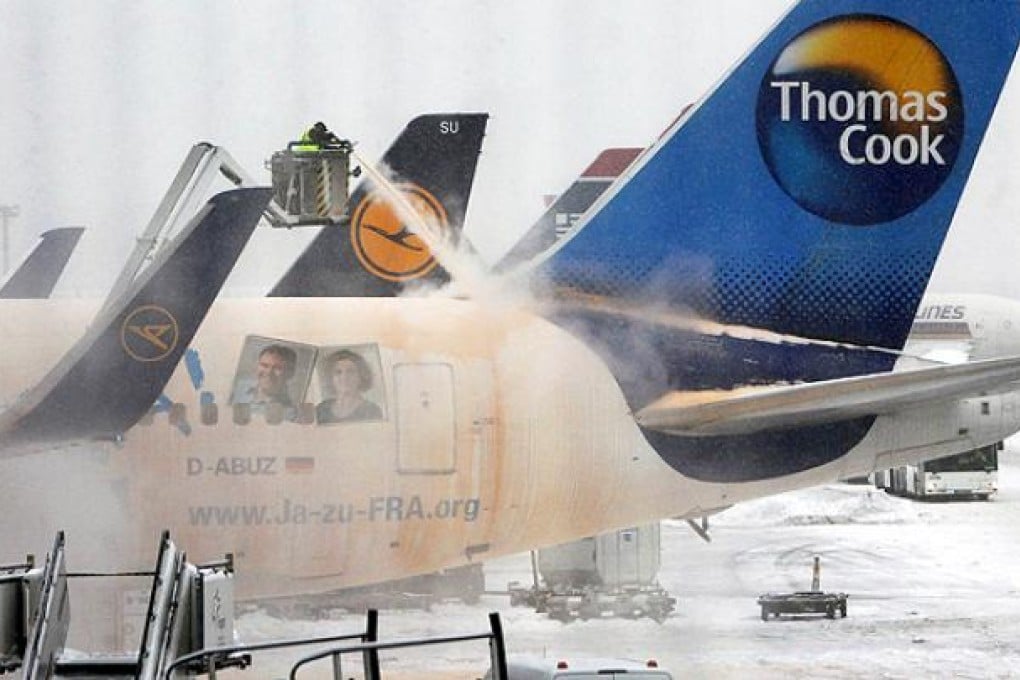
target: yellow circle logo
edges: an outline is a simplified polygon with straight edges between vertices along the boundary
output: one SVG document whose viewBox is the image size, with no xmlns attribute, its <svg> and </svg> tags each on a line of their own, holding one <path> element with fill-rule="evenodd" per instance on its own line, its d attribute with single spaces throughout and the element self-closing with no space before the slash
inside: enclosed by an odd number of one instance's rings
<svg viewBox="0 0 1020 680">
<path fill-rule="evenodd" d="M 377 192 L 372 192 L 362 200 L 354 212 L 351 224 L 351 238 L 354 251 L 364 267 L 377 276 L 392 281 L 406 281 L 424 276 L 435 268 L 437 261 L 426 243 L 405 221 L 384 197 Z M 438 232 L 441 239 L 446 239 L 449 231 L 446 212 L 442 205 L 431 193 L 414 184 L 401 184 L 396 187 L 402 194 L 407 203 L 421 218 L 424 223 Z"/>
<path fill-rule="evenodd" d="M 160 360 L 169 355 L 177 345 L 179 337 L 178 325 L 174 317 L 164 308 L 154 305 L 146 305 L 136 309 L 126 317 L 121 329 L 121 344 L 126 353 L 133 358 L 142 362 L 152 362 Z"/>
</svg>

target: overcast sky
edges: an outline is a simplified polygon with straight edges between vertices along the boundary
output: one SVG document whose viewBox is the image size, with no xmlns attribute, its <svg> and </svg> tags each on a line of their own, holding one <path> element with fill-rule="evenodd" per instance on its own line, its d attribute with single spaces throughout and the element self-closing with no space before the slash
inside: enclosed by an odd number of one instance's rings
<svg viewBox="0 0 1020 680">
<path fill-rule="evenodd" d="M 22 214 L 12 222 L 12 260 L 31 247 L 41 231 L 76 223 L 90 228 L 68 274 L 83 285 L 61 288 L 63 294 L 79 294 L 89 286 L 109 285 L 191 144 L 204 139 L 225 146 L 251 173 L 268 181 L 263 160 L 315 120 L 324 120 L 369 158 L 378 158 L 410 118 L 429 111 L 486 111 L 491 117 L 465 227 L 486 260 L 495 260 L 542 212 L 542 194 L 562 191 L 602 147 L 648 145 L 688 102 L 708 90 L 789 6 L 788 0 L 559 0 L 430 0 L 385 2 L 225 0 L 47 2 L 39 0 L 5 0 L 0 6 L 0 36 L 6 57 L 0 65 L 0 140 L 0 204 L 19 204 Z M 1020 297 L 1020 275 L 1014 274 L 1020 243 L 1014 233 L 1020 219 L 1020 86 L 1015 73 L 1007 86 L 935 275 L 933 289 L 999 293 Z M 280 267 L 306 242 L 309 233 L 281 235 Z"/>
</svg>

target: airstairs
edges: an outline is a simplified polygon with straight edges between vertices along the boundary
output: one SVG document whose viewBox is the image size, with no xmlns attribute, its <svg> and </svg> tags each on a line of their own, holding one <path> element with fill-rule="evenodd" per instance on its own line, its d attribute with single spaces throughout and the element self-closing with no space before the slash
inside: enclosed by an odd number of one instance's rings
<svg viewBox="0 0 1020 680">
<path fill-rule="evenodd" d="M 506 654 L 499 614 L 489 614 L 489 630 L 471 634 L 395 640 L 378 640 L 378 612 L 367 610 L 364 629 L 350 634 L 249 643 L 237 643 L 234 632 L 233 559 L 229 553 L 222 561 L 199 565 L 187 562 L 186 555 L 165 532 L 161 538 L 155 568 L 150 572 L 127 572 L 101 575 L 69 572 L 66 565 L 64 533 L 59 532 L 42 568 L 30 554 L 23 563 L 0 565 L 0 677 L 10 674 L 24 680 L 60 680 L 70 678 L 94 680 L 168 680 L 205 675 L 214 680 L 221 670 L 251 668 L 254 653 L 315 645 L 317 650 L 299 658 L 291 666 L 290 678 L 296 678 L 300 670 L 313 664 L 330 662 L 334 679 L 344 678 L 342 660 L 354 655 L 365 680 L 381 680 L 379 652 L 473 641 L 487 641 L 492 680 L 506 680 Z M 85 654 L 66 648 L 72 613 L 68 584 L 69 578 L 105 576 L 144 576 L 153 579 L 138 652 L 125 654 Z"/>
<path fill-rule="evenodd" d="M 66 647 L 72 612 L 67 579 L 96 574 L 76 574 L 67 570 L 63 532 L 57 535 L 43 567 L 37 568 L 31 555 L 25 563 L 0 567 L 0 674 L 19 671 L 23 680 L 48 680 L 52 678 L 136 678 L 147 680 L 162 678 L 173 660 L 200 649 L 225 646 L 233 641 L 233 569 L 231 556 L 213 564 L 195 565 L 187 562 L 185 553 L 176 546 L 165 532 L 161 539 L 155 569 L 151 571 L 106 575 L 110 577 L 148 575 L 153 579 L 140 650 L 135 654 L 83 654 L 70 652 Z M 231 666 L 244 667 L 250 660 L 243 655 L 224 655 L 207 662 L 201 670 L 212 675 L 218 669 Z"/>
</svg>

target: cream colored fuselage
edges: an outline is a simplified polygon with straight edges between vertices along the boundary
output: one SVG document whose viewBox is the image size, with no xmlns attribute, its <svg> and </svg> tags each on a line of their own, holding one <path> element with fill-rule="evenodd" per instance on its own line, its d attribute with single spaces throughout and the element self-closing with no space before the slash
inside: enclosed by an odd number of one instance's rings
<svg viewBox="0 0 1020 680">
<path fill-rule="evenodd" d="M 198 561 L 235 553 L 242 597 L 315 591 L 384 580 L 494 557 L 671 516 L 698 516 L 738 501 L 834 480 L 884 465 L 890 456 L 936 442 L 961 451 L 975 442 L 959 433 L 973 409 L 965 401 L 943 406 L 938 414 L 918 412 L 882 417 L 858 446 L 836 462 L 780 479 L 736 484 L 703 483 L 685 477 L 667 465 L 645 440 L 609 371 L 581 340 L 522 308 L 444 299 L 267 299 L 217 301 L 190 347 L 198 353 L 180 365 L 164 392 L 174 409 L 156 413 L 124 434 L 123 442 L 73 446 L 42 454 L 54 468 L 28 492 L 17 486 L 33 456 L 2 460 L 5 498 L 17 498 L 17 512 L 4 512 L 3 536 L 78 526 L 70 541 L 102 540 L 120 565 L 148 562 L 163 528 Z M 2 401 L 9 403 L 56 361 L 91 316 L 88 304 L 5 302 Z M 382 419 L 317 425 L 313 413 L 330 388 L 312 367 L 337 347 L 352 347 L 379 363 L 370 396 L 383 413 Z M 250 367 L 250 344 L 271 342 L 297 347 L 301 369 L 288 385 L 298 404 L 281 419 L 231 402 Z M 111 377 L 110 398 L 116 398 L 117 382 Z"/>
</svg>

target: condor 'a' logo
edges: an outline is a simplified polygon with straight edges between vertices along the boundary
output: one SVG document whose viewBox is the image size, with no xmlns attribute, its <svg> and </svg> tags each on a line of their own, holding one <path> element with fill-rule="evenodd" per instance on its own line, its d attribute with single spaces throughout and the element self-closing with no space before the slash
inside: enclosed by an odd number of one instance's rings
<svg viewBox="0 0 1020 680">
<path fill-rule="evenodd" d="M 128 315 L 122 325 L 120 334 L 122 347 L 129 356 L 141 362 L 154 362 L 167 357 L 177 345 L 179 336 L 178 325 L 175 319 L 167 310 L 155 305 L 147 305 L 138 308 Z"/>
<path fill-rule="evenodd" d="M 446 240 L 449 232 L 446 212 L 442 205 L 431 193 L 414 184 L 403 184 L 396 186 L 405 200 L 406 208 L 414 211 L 420 219 L 420 226 L 409 226 L 401 214 L 405 208 L 396 208 L 380 193 L 372 192 L 363 199 L 354 212 L 351 224 L 351 238 L 354 251 L 362 265 L 376 276 L 392 281 L 407 281 L 425 276 L 435 268 L 437 262 L 426 242 L 416 231 L 426 228 L 441 240 Z"/>
<path fill-rule="evenodd" d="M 913 28 L 890 18 L 873 15 L 849 15 L 824 21 L 803 31 L 783 48 L 763 78 L 757 100 L 757 138 L 765 162 L 780 187 L 804 209 L 830 221 L 856 225 L 871 225 L 895 220 L 919 207 L 937 191 L 951 172 L 962 144 L 964 113 L 960 90 L 952 67 L 934 43 Z"/>
</svg>

